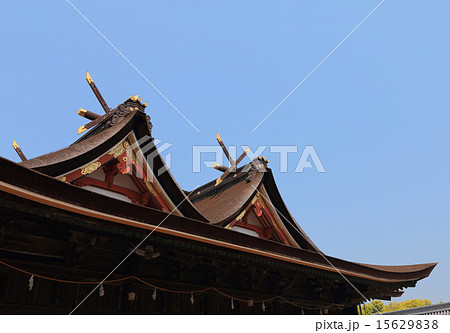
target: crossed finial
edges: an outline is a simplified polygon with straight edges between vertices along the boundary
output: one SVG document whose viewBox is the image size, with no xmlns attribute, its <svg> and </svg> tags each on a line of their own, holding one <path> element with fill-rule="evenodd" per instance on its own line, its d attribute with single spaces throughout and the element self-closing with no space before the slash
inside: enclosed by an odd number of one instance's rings
<svg viewBox="0 0 450 333">
<path fill-rule="evenodd" d="M 223 142 L 218 133 L 217 132 L 216 137 L 216 138 L 218 142 L 225 154 L 230 163 L 230 166 L 228 167 L 214 163 L 213 168 L 223 172 L 223 173 L 216 181 L 215 187 L 216 186 L 222 182 L 228 175 L 228 174 L 232 172 L 236 172 L 237 165 L 239 164 L 248 153 L 249 152 L 249 148 L 248 146 L 245 150 L 239 157 L 236 161 L 234 161 L 223 143 Z"/>
<path fill-rule="evenodd" d="M 79 128 L 77 134 L 79 134 L 91 128 L 96 125 L 102 121 L 111 114 L 112 110 L 109 108 L 89 73 L 88 71 L 86 74 L 86 80 L 94 93 L 105 112 L 103 116 L 90 111 L 80 108 L 77 114 L 91 121 L 89 123 Z M 130 96 L 130 100 L 141 103 L 141 98 L 137 95 L 133 96 Z M 148 103 L 141 104 L 144 108 L 148 106 Z"/>
</svg>

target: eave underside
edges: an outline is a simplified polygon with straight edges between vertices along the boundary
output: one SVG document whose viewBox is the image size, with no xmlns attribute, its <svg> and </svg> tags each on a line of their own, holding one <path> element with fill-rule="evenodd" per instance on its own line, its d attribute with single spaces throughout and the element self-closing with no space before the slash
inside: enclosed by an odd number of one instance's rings
<svg viewBox="0 0 450 333">
<path fill-rule="evenodd" d="M 414 286 L 417 281 L 429 275 L 435 264 L 427 264 L 414 271 L 409 268 L 389 270 L 384 266 L 381 271 L 374 266 L 357 264 L 330 257 L 325 258 L 319 253 L 286 246 L 273 242 L 241 234 L 205 223 L 126 203 L 78 188 L 1 159 L 5 171 L 0 177 L 0 203 L 2 220 L 0 250 L 0 257 L 10 264 L 37 274 L 53 277 L 57 275 L 67 280 L 95 280 L 105 275 L 147 234 L 164 219 L 164 223 L 149 239 L 149 245 L 155 248 L 161 255 L 157 258 L 145 261 L 139 256 L 117 271 L 115 277 L 139 276 L 156 285 L 183 291 L 214 287 L 232 296 L 247 299 L 269 299 L 273 297 L 280 297 L 304 308 L 324 308 L 342 311 L 362 301 L 361 297 L 330 264 L 336 267 L 368 298 L 389 298 L 401 294 L 400 288 Z"/>
<path fill-rule="evenodd" d="M 280 296 L 304 308 L 327 308 L 331 310 L 341 311 L 361 301 L 360 296 L 344 281 L 337 274 L 243 253 L 167 235 L 154 233 L 143 246 L 150 245 L 161 254 L 158 258 L 148 260 L 134 254 L 129 259 L 110 279 L 115 279 L 136 276 L 158 287 L 182 292 L 202 289 L 206 287 L 214 287 L 226 294 L 238 298 L 258 300 Z M 116 225 L 102 221 L 88 219 L 24 200 L 16 200 L 12 197 L 1 196 L 1 228 L 3 237 L 0 243 L 0 256 L 2 261 L 31 273 L 64 280 L 81 281 L 100 281 L 130 250 L 145 234 L 142 230 Z M 392 291 L 404 287 L 405 283 L 386 284 L 367 281 L 352 277 L 348 277 L 367 297 L 386 298 L 392 295 Z M 135 281 L 126 280 L 128 285 L 150 290 Z M 0 271 L 13 272 L 7 267 L 2 267 Z M 111 285 L 123 287 L 119 282 Z M 413 286 L 415 282 L 411 281 L 406 285 Z"/>
</svg>

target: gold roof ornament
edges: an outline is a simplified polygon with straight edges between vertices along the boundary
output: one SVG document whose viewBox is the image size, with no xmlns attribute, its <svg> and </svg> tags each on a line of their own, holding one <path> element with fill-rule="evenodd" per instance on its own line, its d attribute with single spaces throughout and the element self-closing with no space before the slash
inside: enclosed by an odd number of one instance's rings
<svg viewBox="0 0 450 333">
<path fill-rule="evenodd" d="M 85 125 L 82 126 L 78 129 L 77 134 L 78 135 L 86 131 L 87 129 Z"/>
<path fill-rule="evenodd" d="M 90 84 L 94 82 L 92 78 L 89 73 L 90 72 L 86 72 L 86 81 Z"/>
<path fill-rule="evenodd" d="M 133 101 L 137 102 L 141 102 L 141 99 L 138 95 L 137 93 L 135 96 L 130 96 L 130 99 Z"/>
</svg>

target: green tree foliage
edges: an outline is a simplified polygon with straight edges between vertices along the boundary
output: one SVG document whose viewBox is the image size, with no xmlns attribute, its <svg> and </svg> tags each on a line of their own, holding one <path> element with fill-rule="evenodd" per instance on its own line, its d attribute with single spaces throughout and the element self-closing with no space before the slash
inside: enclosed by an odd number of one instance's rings
<svg viewBox="0 0 450 333">
<path fill-rule="evenodd" d="M 375 300 L 365 304 L 363 304 L 361 308 L 363 316 L 364 315 L 371 315 L 376 313 L 383 312 L 384 304 L 379 300 Z M 360 311 L 358 308 L 358 313 L 361 314 Z"/>
<path fill-rule="evenodd" d="M 370 315 L 375 314 L 379 312 L 384 313 L 382 312 L 387 312 L 408 309 L 413 308 L 430 305 L 432 304 L 430 300 L 426 299 L 411 299 L 413 300 L 408 300 L 401 302 L 389 302 L 388 304 L 384 305 L 382 301 L 378 300 L 375 300 L 361 306 L 362 313 L 360 313 L 360 309 L 358 307 L 358 314 L 366 315 Z"/>
<path fill-rule="evenodd" d="M 383 311 L 383 312 L 387 312 L 401 310 L 413 308 L 430 305 L 432 304 L 430 300 L 426 299 L 411 299 L 413 300 L 408 300 L 401 302 L 391 302 L 384 306 Z"/>
</svg>

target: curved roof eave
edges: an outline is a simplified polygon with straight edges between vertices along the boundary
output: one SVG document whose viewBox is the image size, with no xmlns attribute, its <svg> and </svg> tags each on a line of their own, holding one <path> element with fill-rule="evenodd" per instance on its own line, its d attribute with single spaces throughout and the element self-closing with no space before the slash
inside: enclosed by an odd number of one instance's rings
<svg viewBox="0 0 450 333">
<path fill-rule="evenodd" d="M 288 264 L 299 265 L 336 274 L 371 280 L 377 282 L 408 286 L 415 282 L 428 276 L 435 267 L 437 263 L 397 266 L 386 266 L 363 264 L 347 261 L 304 249 L 292 247 L 266 240 L 239 233 L 193 219 L 173 215 L 157 210 L 121 201 L 92 192 L 86 191 L 76 186 L 59 181 L 54 178 L 21 166 L 13 162 L 0 158 L 0 165 L 3 171 L 0 175 L 0 193 L 10 199 L 15 197 L 33 202 L 39 205 L 49 206 L 62 211 L 66 214 L 74 214 L 78 216 L 84 216 L 88 220 L 92 219 L 125 228 L 133 228 L 145 233 L 158 227 L 158 232 L 200 242 L 209 245 L 221 247 L 284 262 Z M 158 221 L 165 221 L 162 227 L 157 226 Z"/>
<path fill-rule="evenodd" d="M 245 182 L 246 173 L 241 173 L 234 177 L 227 177 L 219 186 L 215 186 L 215 180 L 208 183 L 197 189 L 197 193 L 193 197 L 192 202 L 201 213 L 208 219 L 211 224 L 224 227 L 235 219 L 250 203 L 263 179 L 263 173 L 257 173 L 250 182 Z"/>
<path fill-rule="evenodd" d="M 294 219 L 281 196 L 277 186 L 271 169 L 267 167 L 264 176 L 263 185 L 266 190 L 270 200 L 277 212 L 280 218 L 294 239 L 305 248 L 309 250 L 314 251 L 321 252 L 311 239 L 307 235 Z"/>
<path fill-rule="evenodd" d="M 215 180 L 211 181 L 197 189 L 198 191 L 193 197 L 192 201 L 195 207 L 209 220 L 211 224 L 224 227 L 235 219 L 248 205 L 257 193 L 260 186 L 263 185 L 267 192 L 269 198 L 265 198 L 271 202 L 284 225 L 290 234 L 299 245 L 303 248 L 311 251 L 320 252 L 317 247 L 296 222 L 290 213 L 280 194 L 271 170 L 264 165 L 264 168 L 259 168 L 251 181 L 247 183 L 243 180 L 247 173 L 242 171 L 246 167 L 244 166 L 238 169 L 234 178 L 231 173 L 220 185 L 216 186 Z"/>
<path fill-rule="evenodd" d="M 124 117 L 124 119 L 117 124 L 100 132 L 95 131 L 98 127 L 103 125 L 104 120 L 73 144 L 66 148 L 25 161 L 18 163 L 21 166 L 38 171 L 47 175 L 54 177 L 67 173 L 80 167 L 106 153 L 127 136 L 130 132 L 134 132 L 138 141 L 145 136 L 152 138 L 145 114 L 138 111 L 134 111 Z M 164 190 L 178 209 L 186 216 L 202 221 L 207 222 L 207 220 L 192 204 L 189 199 L 176 182 L 172 175 L 168 170 L 164 161 L 158 152 L 156 147 L 154 146 L 143 155 L 148 155 L 156 150 L 156 154 L 153 154 L 153 170 L 160 170 L 165 167 L 167 171 L 159 175 L 158 172 L 154 173 Z"/>
</svg>

